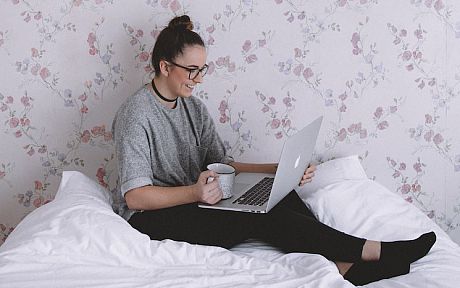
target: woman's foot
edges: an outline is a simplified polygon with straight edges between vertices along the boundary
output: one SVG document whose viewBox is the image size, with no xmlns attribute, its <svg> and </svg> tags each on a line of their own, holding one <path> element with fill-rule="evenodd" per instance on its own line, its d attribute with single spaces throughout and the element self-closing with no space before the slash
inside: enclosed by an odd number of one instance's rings
<svg viewBox="0 0 460 288">
<path fill-rule="evenodd" d="M 355 285 L 364 285 L 376 281 L 380 280 L 394 277 L 402 275 L 409 273 L 410 268 L 410 264 L 404 263 L 403 262 L 397 263 L 387 263 L 379 261 L 359 261 L 361 262 L 354 263 L 343 276 L 348 281 Z"/>
<path fill-rule="evenodd" d="M 397 241 L 391 242 L 381 242 L 381 249 L 380 253 L 379 262 L 391 263 L 395 263 L 402 262 L 409 264 L 416 261 L 421 258 L 425 256 L 430 250 L 436 241 L 436 236 L 434 232 L 430 232 L 424 234 L 417 238 L 412 240 Z"/>
</svg>

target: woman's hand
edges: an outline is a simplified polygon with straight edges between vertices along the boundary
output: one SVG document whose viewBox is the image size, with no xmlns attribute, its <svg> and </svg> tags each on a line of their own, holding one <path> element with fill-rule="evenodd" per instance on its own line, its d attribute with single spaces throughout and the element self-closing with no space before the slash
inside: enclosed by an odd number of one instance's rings
<svg viewBox="0 0 460 288">
<path fill-rule="evenodd" d="M 214 204 L 221 200 L 223 196 L 223 194 L 220 188 L 218 180 L 218 174 L 211 170 L 207 170 L 202 172 L 201 173 L 195 185 L 194 183 L 194 193 L 198 202 L 209 204 Z M 207 184 L 207 178 L 212 177 L 215 179 Z"/>
<path fill-rule="evenodd" d="M 314 173 L 316 169 L 316 165 L 312 164 L 310 164 L 305 171 L 303 175 L 299 184 L 299 186 L 302 186 L 307 183 L 311 182 L 313 177 L 314 177 L 315 173 Z"/>
</svg>

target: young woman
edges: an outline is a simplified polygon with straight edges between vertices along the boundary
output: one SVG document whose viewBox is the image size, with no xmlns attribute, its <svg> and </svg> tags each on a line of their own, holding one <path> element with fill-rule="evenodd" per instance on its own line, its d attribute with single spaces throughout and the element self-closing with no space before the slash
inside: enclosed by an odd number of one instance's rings
<svg viewBox="0 0 460 288">
<path fill-rule="evenodd" d="M 197 208 L 197 202 L 214 204 L 223 197 L 217 181 L 206 183 L 206 178 L 217 175 L 211 171 L 204 171 L 209 163 L 220 162 L 231 164 L 238 172 L 276 173 L 276 164 L 260 164 L 238 163 L 228 156 L 205 105 L 192 95 L 195 86 L 202 82 L 207 70 L 205 46 L 200 36 L 192 31 L 193 27 L 189 17 L 185 15 L 171 20 L 169 24 L 159 35 L 152 53 L 152 59 L 155 75 L 150 84 L 140 89 L 121 106 L 116 115 L 113 125 L 114 136 L 118 161 L 120 192 L 124 199 L 123 206 L 120 212 L 134 228 L 156 240 L 170 239 L 192 243 L 230 248 L 248 239 L 256 238 L 271 244 L 287 253 L 299 252 L 320 254 L 335 262 L 344 278 L 357 285 L 408 273 L 410 264 L 428 253 L 437 238 L 433 232 L 427 233 L 413 240 L 390 242 L 371 241 L 342 233 L 317 221 L 296 193 L 292 192 L 267 214 L 257 214 Z M 307 168 L 299 184 L 309 183 L 314 175 L 315 166 Z"/>
</svg>

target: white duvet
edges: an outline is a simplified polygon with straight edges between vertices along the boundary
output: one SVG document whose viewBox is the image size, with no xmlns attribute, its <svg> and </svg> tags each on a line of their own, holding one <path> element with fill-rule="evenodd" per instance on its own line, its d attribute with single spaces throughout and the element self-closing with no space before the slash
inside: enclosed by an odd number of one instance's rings
<svg viewBox="0 0 460 288">
<path fill-rule="evenodd" d="M 64 174 L 55 200 L 35 210 L 20 223 L 0 248 L 0 287 L 210 287 L 355 287 L 340 276 L 334 264 L 321 256 L 301 253 L 283 254 L 264 244 L 255 242 L 245 243 L 231 250 L 171 241 L 151 241 L 149 237 L 134 230 L 127 222 L 112 211 L 109 193 L 80 172 L 69 171 Z M 299 193 L 321 221 L 331 226 L 348 233 L 372 239 L 391 240 L 413 238 L 424 232 L 435 230 L 438 240 L 428 255 L 411 265 L 411 272 L 407 275 L 379 281 L 365 286 L 390 288 L 407 287 L 460 287 L 460 248 L 435 224 L 417 209 L 374 181 L 368 180 L 356 157 L 347 157 L 327 162 L 319 167 L 314 183 L 305 186 Z"/>
</svg>

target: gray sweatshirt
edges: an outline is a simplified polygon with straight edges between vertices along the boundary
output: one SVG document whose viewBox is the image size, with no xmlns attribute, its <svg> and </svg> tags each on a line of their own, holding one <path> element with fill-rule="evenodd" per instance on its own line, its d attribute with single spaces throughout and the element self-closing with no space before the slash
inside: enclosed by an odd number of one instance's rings
<svg viewBox="0 0 460 288">
<path fill-rule="evenodd" d="M 114 119 L 112 127 L 115 143 L 118 168 L 118 187 L 120 199 L 115 199 L 115 210 L 127 220 L 136 211 L 128 210 L 123 194 L 132 189 L 148 185 L 169 187 L 195 184 L 200 173 L 205 170 L 208 164 L 222 161 L 225 157 L 225 148 L 215 129 L 214 123 L 202 101 L 195 97 L 183 98 L 179 97 L 175 109 L 170 109 L 161 104 L 147 87 L 143 87 L 125 101 L 118 110 Z"/>
</svg>

